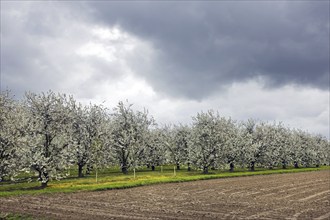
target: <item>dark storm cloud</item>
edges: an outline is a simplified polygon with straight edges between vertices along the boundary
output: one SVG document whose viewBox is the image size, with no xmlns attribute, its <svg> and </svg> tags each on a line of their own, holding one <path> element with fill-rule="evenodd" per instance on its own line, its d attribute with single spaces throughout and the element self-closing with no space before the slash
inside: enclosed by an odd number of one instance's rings
<svg viewBox="0 0 330 220">
<path fill-rule="evenodd" d="M 95 20 L 109 26 L 114 25 L 120 25 L 123 29 L 151 42 L 160 53 L 152 70 L 147 70 L 140 69 L 138 64 L 134 66 L 138 73 L 144 75 L 156 90 L 164 92 L 168 94 L 200 99 L 236 81 L 242 81 L 256 77 L 261 77 L 266 80 L 267 86 L 276 87 L 291 84 L 316 87 L 322 89 L 327 89 L 329 85 L 329 1 L 296 1 L 292 2 L 276 1 L 261 2 L 257 1 L 249 1 L 229 2 L 225 1 L 213 2 L 89 2 L 88 5 Z"/>
<path fill-rule="evenodd" d="M 61 2 L 11 2 L 7 1 L 1 3 L 1 90 L 9 89 L 18 97 L 22 96 L 25 91 L 32 91 L 37 92 L 46 91 L 50 89 L 59 92 L 65 92 L 71 88 L 84 86 L 80 93 L 88 90 L 88 94 L 83 94 L 86 98 L 94 95 L 89 89 L 88 83 L 93 84 L 104 80 L 104 75 L 111 76 L 112 80 L 116 78 L 117 71 L 116 67 L 102 60 L 89 57 L 88 58 L 77 56 L 75 49 L 90 39 L 91 35 L 87 33 L 83 28 L 89 24 L 80 10 L 84 10 L 82 5 L 76 4 L 75 6 Z M 81 85 L 78 85 L 69 77 L 78 78 L 82 69 L 88 71 L 90 76 L 86 77 L 85 83 L 80 81 Z"/>
<path fill-rule="evenodd" d="M 1 90 L 8 88 L 19 98 L 27 89 L 36 92 L 51 90 L 74 95 L 76 99 L 85 103 L 107 101 L 107 107 L 112 108 L 117 101 L 127 99 L 147 108 L 163 123 L 190 122 L 192 115 L 201 110 L 214 109 L 227 116 L 242 120 L 252 117 L 264 120 L 281 120 L 296 127 L 319 133 L 329 137 L 329 104 L 328 100 L 329 66 L 329 1 L 140 1 L 1 1 Z"/>
<path fill-rule="evenodd" d="M 83 58 L 77 57 L 69 46 L 60 41 L 67 37 L 72 43 L 87 42 L 91 36 L 85 36 L 78 29 L 80 25 L 103 26 L 110 27 L 117 25 L 127 32 L 151 44 L 155 50 L 155 56 L 148 65 L 142 62 L 144 54 L 128 59 L 127 64 L 138 76 L 142 77 L 158 92 L 170 96 L 201 100 L 220 90 L 225 89 L 233 83 L 260 77 L 266 80 L 266 87 L 276 87 L 291 84 L 327 89 L 329 81 L 329 1 L 295 1 L 291 2 L 279 1 L 246 1 L 172 2 L 143 2 L 95 1 L 85 2 L 68 1 L 70 2 L 1 2 L 1 70 L 2 86 L 7 86 L 15 90 L 30 90 L 34 88 L 41 90 L 60 88 L 59 82 L 63 82 L 70 73 L 77 71 L 86 65 L 94 71 L 86 83 L 96 83 L 101 80 L 116 80 L 121 70 L 113 64 L 91 57 Z"/>
</svg>

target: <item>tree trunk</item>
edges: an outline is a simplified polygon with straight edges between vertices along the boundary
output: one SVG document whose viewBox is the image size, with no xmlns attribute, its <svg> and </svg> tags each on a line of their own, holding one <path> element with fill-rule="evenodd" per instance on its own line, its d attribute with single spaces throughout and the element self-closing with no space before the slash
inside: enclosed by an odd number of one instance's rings
<svg viewBox="0 0 330 220">
<path fill-rule="evenodd" d="M 47 187 L 47 183 L 49 182 L 42 182 L 41 184 L 41 188 L 46 188 Z"/>
<path fill-rule="evenodd" d="M 44 178 L 41 183 L 41 187 L 43 188 L 47 187 L 48 181 L 49 181 L 49 177 L 47 172 L 42 172 L 42 173 L 44 177 Z"/>
<path fill-rule="evenodd" d="M 317 163 L 316 168 L 319 168 L 321 166 L 318 164 Z"/>
<path fill-rule="evenodd" d="M 250 167 L 250 171 L 255 171 L 255 162 L 253 162 L 255 161 L 251 162 Z"/>
<path fill-rule="evenodd" d="M 208 174 L 208 167 L 204 166 L 203 169 L 203 174 Z"/>
<path fill-rule="evenodd" d="M 42 173 L 39 169 L 38 172 L 38 181 L 42 181 Z"/>
<path fill-rule="evenodd" d="M 190 163 L 188 163 L 188 171 L 191 171 Z"/>
<path fill-rule="evenodd" d="M 287 168 L 286 161 L 283 160 L 282 163 L 282 169 L 286 169 Z"/>
<path fill-rule="evenodd" d="M 153 165 L 151 167 L 153 172 L 154 170 L 155 172 L 155 166 Z"/>
<path fill-rule="evenodd" d="M 78 165 L 78 176 L 79 178 L 83 177 L 83 172 L 82 174 L 83 169 L 83 166 L 79 164 Z"/>
<path fill-rule="evenodd" d="M 295 161 L 294 164 L 294 168 L 299 168 L 298 162 Z"/>
<path fill-rule="evenodd" d="M 121 169 L 123 174 L 128 174 L 128 168 L 127 164 L 128 160 L 127 162 L 129 154 L 128 152 L 127 155 L 122 147 L 122 154 Z M 148 164 L 149 166 L 149 163 Z"/>
<path fill-rule="evenodd" d="M 96 170 L 95 174 L 96 184 L 98 181 L 98 171 L 96 167 L 96 169 L 95 172 Z"/>
<path fill-rule="evenodd" d="M 123 174 L 128 174 L 127 165 L 123 165 L 121 169 Z"/>
<path fill-rule="evenodd" d="M 176 166 L 177 168 L 175 169 L 180 170 L 180 164 L 178 162 Z"/>
<path fill-rule="evenodd" d="M 232 161 L 230 164 L 230 172 L 233 172 L 234 170 L 234 163 Z"/>
</svg>

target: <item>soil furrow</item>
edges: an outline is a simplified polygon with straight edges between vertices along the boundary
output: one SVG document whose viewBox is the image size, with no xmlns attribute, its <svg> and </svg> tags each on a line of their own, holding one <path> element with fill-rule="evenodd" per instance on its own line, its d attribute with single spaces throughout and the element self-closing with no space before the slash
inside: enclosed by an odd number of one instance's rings
<svg viewBox="0 0 330 220">
<path fill-rule="evenodd" d="M 216 179 L 190 182 L 153 185 L 120 190 L 113 190 L 98 192 L 61 193 L 49 195 L 23 196 L 0 198 L 0 212 L 10 212 L 27 214 L 48 219 L 151 219 L 279 219 L 289 219 L 293 220 L 308 219 L 326 220 L 330 218 L 329 208 L 330 180 L 329 171 L 319 171 L 306 173 L 280 174 L 261 176 L 240 177 L 228 179 Z"/>
</svg>

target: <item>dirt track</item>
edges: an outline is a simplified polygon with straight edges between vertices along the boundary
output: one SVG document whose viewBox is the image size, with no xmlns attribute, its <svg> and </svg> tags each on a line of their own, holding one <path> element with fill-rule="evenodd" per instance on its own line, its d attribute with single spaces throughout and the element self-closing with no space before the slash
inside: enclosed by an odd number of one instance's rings
<svg viewBox="0 0 330 220">
<path fill-rule="evenodd" d="M 157 185 L 120 190 L 115 190 L 96 192 L 14 197 L 8 198 L 0 198 L 0 212 L 30 213 L 34 216 L 49 219 L 292 219 L 311 219 L 326 220 L 330 219 L 330 171 L 325 171 L 314 172 L 233 178 Z"/>
</svg>

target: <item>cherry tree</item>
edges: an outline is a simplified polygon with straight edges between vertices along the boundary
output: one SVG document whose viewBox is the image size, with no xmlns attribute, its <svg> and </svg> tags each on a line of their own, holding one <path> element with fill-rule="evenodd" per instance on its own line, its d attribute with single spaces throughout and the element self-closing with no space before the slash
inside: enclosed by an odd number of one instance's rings
<svg viewBox="0 0 330 220">
<path fill-rule="evenodd" d="M 324 136 L 320 135 L 315 135 L 313 138 L 315 143 L 314 143 L 315 161 L 316 166 L 318 167 L 322 164 L 326 164 L 330 162 L 329 159 L 330 145 L 328 140 Z"/>
<path fill-rule="evenodd" d="M 202 169 L 204 174 L 207 174 L 210 167 L 214 165 L 218 160 L 219 162 L 219 157 L 221 145 L 223 136 L 221 133 L 221 127 L 220 122 L 225 119 L 221 118 L 218 113 L 214 113 L 214 112 L 210 110 L 206 113 L 202 112 L 197 114 L 197 116 L 193 117 L 193 123 L 191 139 L 190 144 L 190 149 L 192 157 L 193 164 Z"/>
<path fill-rule="evenodd" d="M 156 128 L 158 129 L 154 129 L 149 132 L 149 136 L 146 139 L 146 145 L 144 153 L 144 160 L 148 167 L 151 167 L 152 171 L 154 171 L 156 165 L 162 165 L 167 162 L 166 161 L 166 145 L 164 141 L 165 139 L 162 129 Z"/>
<path fill-rule="evenodd" d="M 257 142 L 259 146 L 260 158 L 259 162 L 265 166 L 267 166 L 271 169 L 275 166 L 277 165 L 279 157 L 279 138 L 277 134 L 276 125 L 272 125 L 263 122 L 256 126 L 256 134 L 258 138 Z"/>
<path fill-rule="evenodd" d="M 21 137 L 24 135 L 25 131 L 24 127 L 25 123 L 25 119 L 23 109 L 19 102 L 15 101 L 10 95 L 9 91 L 5 91 L 0 93 L 0 181 L 2 181 L 5 177 L 9 177 L 13 178 L 18 171 L 21 167 L 20 159 L 19 161 L 21 149 L 20 148 L 24 147 L 21 142 Z"/>
<path fill-rule="evenodd" d="M 87 131 L 86 126 L 86 115 L 84 107 L 79 103 L 77 103 L 72 97 L 70 100 L 70 106 L 71 126 L 71 141 L 74 148 L 74 153 L 73 151 L 74 156 L 72 158 L 72 163 L 76 163 L 78 167 L 78 177 L 82 177 L 83 176 L 82 171 L 83 171 L 83 167 L 90 161 L 91 157 L 91 151 L 90 146 L 88 143 Z M 73 158 L 76 157 L 76 159 Z"/>
<path fill-rule="evenodd" d="M 299 168 L 299 164 L 307 167 L 313 165 L 318 166 L 329 161 L 328 158 L 329 154 L 328 154 L 330 146 L 329 145 L 329 141 L 325 138 L 320 135 L 312 135 L 305 131 L 299 130 L 292 130 L 290 137 L 291 143 L 291 148 L 290 155 L 294 164 L 294 168 Z"/>
<path fill-rule="evenodd" d="M 244 159 L 242 154 L 245 144 L 241 130 L 231 119 L 227 119 L 227 120 L 223 118 L 221 124 L 222 130 L 221 134 L 222 134 L 221 142 L 222 141 L 220 150 L 222 150 L 222 154 L 224 158 L 225 162 L 229 163 L 230 171 L 233 172 L 234 170 L 235 164 L 241 164 Z"/>
<path fill-rule="evenodd" d="M 251 171 L 255 171 L 255 164 L 259 162 L 261 154 L 259 141 L 261 137 L 257 135 L 256 129 L 257 125 L 257 121 L 252 119 L 248 120 L 242 124 L 242 135 L 244 142 L 244 147 L 241 148 L 241 154 L 240 152 L 241 157 L 241 161 L 247 162 L 249 167 Z"/>
<path fill-rule="evenodd" d="M 66 95 L 56 94 L 51 91 L 47 93 L 42 93 L 39 95 L 30 92 L 25 94 L 24 106 L 27 112 L 28 126 L 26 129 L 26 138 L 25 136 L 26 151 L 24 154 L 24 161 L 27 167 L 29 167 L 38 172 L 38 177 L 41 182 L 43 187 L 45 187 L 51 178 L 59 178 L 63 177 L 63 170 L 68 167 L 68 164 L 70 160 L 70 151 L 69 144 L 70 124 L 69 109 L 67 105 L 67 100 Z"/>
<path fill-rule="evenodd" d="M 291 155 L 292 146 L 291 137 L 291 132 L 289 128 L 284 127 L 282 123 L 277 123 L 279 124 L 275 125 L 275 141 L 278 154 L 278 162 L 282 164 L 282 168 L 285 169 L 286 169 L 288 164 L 290 164 L 292 160 Z"/>
<path fill-rule="evenodd" d="M 175 164 L 177 170 L 180 170 L 180 165 L 184 163 L 188 160 L 188 136 L 189 138 L 190 131 L 189 127 L 181 124 L 180 125 L 168 126 L 165 127 L 164 130 L 166 136 L 165 143 L 166 144 L 171 162 Z M 191 164 L 187 164 L 189 165 L 188 168 Z"/>
<path fill-rule="evenodd" d="M 114 109 L 115 113 L 113 113 L 112 134 L 113 145 L 116 156 L 120 162 L 122 172 L 127 175 L 128 168 L 132 166 L 134 170 L 139 164 L 143 159 L 145 148 L 147 144 L 147 138 L 149 133 L 149 129 L 155 124 L 154 120 L 148 116 L 148 112 L 146 110 L 142 112 L 140 111 L 133 111 L 131 104 L 126 105 L 120 101 L 116 108 Z"/>
<path fill-rule="evenodd" d="M 96 175 L 97 180 L 97 170 L 113 164 L 114 158 L 112 144 L 113 146 L 113 141 L 111 138 L 112 127 L 111 119 L 107 111 L 103 106 L 99 105 L 91 105 L 85 108 L 86 114 L 85 128 L 86 130 L 85 136 L 86 140 L 85 144 L 85 148 L 90 155 L 89 160 L 85 162 L 90 165 L 95 169 Z"/>
<path fill-rule="evenodd" d="M 234 140 L 234 148 L 232 154 L 234 155 L 236 164 L 237 164 L 241 167 L 244 167 L 249 164 L 250 161 L 249 156 L 249 147 L 251 144 L 247 141 L 251 141 L 251 137 L 250 139 L 249 134 L 246 130 L 243 123 L 242 122 L 238 124 L 237 123 L 235 131 L 236 129 Z"/>
<path fill-rule="evenodd" d="M 301 131 L 297 130 L 292 130 L 291 132 L 290 139 L 291 145 L 290 156 L 292 160 L 293 164 L 295 168 L 298 168 L 300 163 L 301 163 L 301 144 L 300 146 L 301 139 L 299 133 L 301 133 Z"/>
<path fill-rule="evenodd" d="M 109 129 L 110 123 L 110 119 L 108 114 L 105 108 L 100 105 L 95 105 L 83 106 L 79 103 L 77 103 L 74 99 L 70 99 L 70 114 L 72 122 L 71 133 L 71 137 L 72 143 L 74 147 L 75 161 L 78 167 L 78 177 L 83 177 L 83 170 L 86 165 L 90 165 L 89 170 L 93 165 L 94 162 L 97 167 L 103 167 L 100 165 L 105 165 L 109 163 L 111 151 L 110 149 L 110 143 L 111 139 L 108 137 L 105 138 L 110 131 Z M 98 153 L 103 149 L 103 153 Z"/>
<path fill-rule="evenodd" d="M 307 132 L 300 132 L 300 142 L 299 142 L 301 149 L 301 164 L 306 167 L 309 167 L 313 165 L 317 165 L 319 166 L 324 156 L 323 152 L 319 148 L 323 145 L 320 145 L 320 137 L 315 136 Z"/>
<path fill-rule="evenodd" d="M 310 166 L 313 162 L 313 143 L 311 136 L 307 132 L 300 130 L 294 130 L 292 137 L 293 148 L 292 149 L 291 154 L 292 160 L 293 158 L 295 168 L 299 168 L 299 164 L 304 166 L 306 167 Z"/>
</svg>

